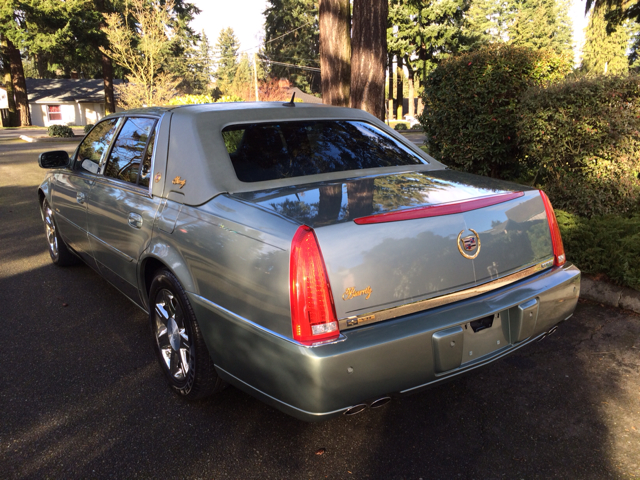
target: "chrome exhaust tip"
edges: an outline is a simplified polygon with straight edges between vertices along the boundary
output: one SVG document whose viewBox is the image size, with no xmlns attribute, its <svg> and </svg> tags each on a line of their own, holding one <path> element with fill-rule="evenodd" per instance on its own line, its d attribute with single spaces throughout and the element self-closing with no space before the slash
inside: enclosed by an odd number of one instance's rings
<svg viewBox="0 0 640 480">
<path fill-rule="evenodd" d="M 383 397 L 374 401 L 370 404 L 370 408 L 375 409 L 375 408 L 379 408 L 385 405 L 391 401 L 391 397 L 386 396 L 388 397 Z"/>
<path fill-rule="evenodd" d="M 558 328 L 559 327 L 555 326 L 553 327 L 547 332 L 547 336 L 552 334 L 556 332 Z"/>
<path fill-rule="evenodd" d="M 546 332 L 536 340 L 538 341 L 536 342 L 539 342 L 545 339 L 548 335 L 548 333 Z"/>
<path fill-rule="evenodd" d="M 355 406 L 354 406 L 347 409 L 344 413 L 344 415 L 350 416 L 355 415 L 362 412 L 369 407 L 365 404 L 360 404 Z"/>
</svg>

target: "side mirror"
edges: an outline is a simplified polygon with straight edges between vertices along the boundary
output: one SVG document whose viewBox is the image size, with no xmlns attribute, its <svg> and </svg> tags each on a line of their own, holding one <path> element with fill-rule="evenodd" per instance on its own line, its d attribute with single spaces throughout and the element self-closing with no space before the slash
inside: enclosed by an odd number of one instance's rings
<svg viewBox="0 0 640 480">
<path fill-rule="evenodd" d="M 70 158 L 66 151 L 52 151 L 48 152 L 44 152 L 39 155 L 38 161 L 40 168 L 53 168 L 66 167 L 69 163 Z"/>
</svg>

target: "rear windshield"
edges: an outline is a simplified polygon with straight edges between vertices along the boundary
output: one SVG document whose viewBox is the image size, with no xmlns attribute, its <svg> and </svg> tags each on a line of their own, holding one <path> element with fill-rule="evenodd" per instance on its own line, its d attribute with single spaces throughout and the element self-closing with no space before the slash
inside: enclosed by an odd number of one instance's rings
<svg viewBox="0 0 640 480">
<path fill-rule="evenodd" d="M 222 132 L 223 137 L 238 179 L 244 182 L 255 182 L 343 171 L 373 168 L 424 164 L 429 163 L 380 129 L 366 123 L 357 121 L 296 121 L 285 122 L 236 125 L 227 127 Z"/>
</svg>

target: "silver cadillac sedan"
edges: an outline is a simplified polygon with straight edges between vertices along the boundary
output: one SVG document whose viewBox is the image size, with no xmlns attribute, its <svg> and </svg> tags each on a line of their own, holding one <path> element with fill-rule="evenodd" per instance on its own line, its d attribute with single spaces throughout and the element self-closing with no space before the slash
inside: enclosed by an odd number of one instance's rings
<svg viewBox="0 0 640 480">
<path fill-rule="evenodd" d="M 380 407 L 394 397 L 415 392 L 490 363 L 548 335 L 573 314 L 580 290 L 580 270 L 567 262 L 552 206 L 542 190 L 450 170 L 369 114 L 359 110 L 298 103 L 230 103 L 133 110 L 105 117 L 88 133 L 70 159 L 66 152 L 44 152 L 38 161 L 48 172 L 38 191 L 50 256 L 59 267 L 81 259 L 148 314 L 158 362 L 172 388 L 185 399 L 199 399 L 232 385 L 297 418 L 313 421 Z"/>
</svg>

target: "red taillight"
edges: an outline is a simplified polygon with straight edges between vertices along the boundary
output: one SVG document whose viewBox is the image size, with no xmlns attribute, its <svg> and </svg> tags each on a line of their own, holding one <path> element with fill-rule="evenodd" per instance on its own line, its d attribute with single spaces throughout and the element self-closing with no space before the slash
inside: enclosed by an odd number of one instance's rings
<svg viewBox="0 0 640 480">
<path fill-rule="evenodd" d="M 560 266 L 566 262 L 566 258 L 560 232 L 556 217 L 550 201 L 546 194 L 540 189 L 540 194 L 542 198 L 550 230 L 554 256 L 554 266 Z"/>
<path fill-rule="evenodd" d="M 307 344 L 339 338 L 339 329 L 331 289 L 323 260 L 314 231 L 310 227 L 300 226 L 292 240 L 290 266 L 290 297 L 293 333 L 294 340 Z"/>
</svg>

